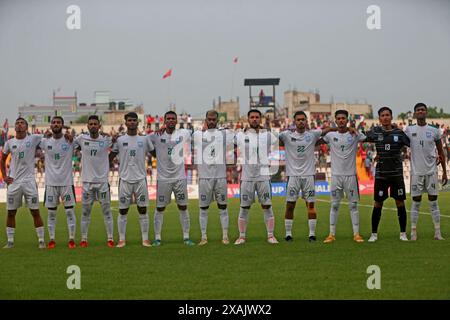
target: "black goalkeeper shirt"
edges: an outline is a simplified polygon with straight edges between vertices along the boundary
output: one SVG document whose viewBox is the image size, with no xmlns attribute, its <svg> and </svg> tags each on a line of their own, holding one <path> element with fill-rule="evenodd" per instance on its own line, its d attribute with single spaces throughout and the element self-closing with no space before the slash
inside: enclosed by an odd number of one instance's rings
<svg viewBox="0 0 450 320">
<path fill-rule="evenodd" d="M 369 142 L 375 143 L 378 157 L 378 161 L 376 167 L 376 171 L 375 178 L 380 179 L 385 179 L 389 177 L 399 176 L 403 176 L 403 167 L 402 162 L 401 149 L 405 146 L 409 147 L 410 141 L 406 134 L 401 130 L 397 128 L 387 131 L 380 127 L 375 127 L 375 128 L 366 133 L 368 143 Z"/>
</svg>

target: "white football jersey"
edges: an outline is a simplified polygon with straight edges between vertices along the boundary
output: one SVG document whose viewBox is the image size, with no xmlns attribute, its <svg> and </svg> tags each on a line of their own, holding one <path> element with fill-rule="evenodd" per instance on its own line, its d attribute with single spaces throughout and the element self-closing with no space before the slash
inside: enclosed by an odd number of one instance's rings
<svg viewBox="0 0 450 320">
<path fill-rule="evenodd" d="M 238 132 L 235 137 L 235 144 L 237 145 L 238 157 L 237 163 L 242 165 L 241 181 L 269 181 L 272 174 L 270 164 L 270 156 L 272 148 L 272 144 L 278 143 L 277 138 L 269 131 L 265 130 L 261 130 L 257 133 L 252 130 L 248 130 L 245 132 Z"/>
<path fill-rule="evenodd" d="M 302 176 L 315 175 L 315 157 L 314 152 L 316 143 L 321 137 L 322 132 L 321 128 L 316 130 L 308 130 L 303 133 L 288 130 L 280 133 L 279 138 L 284 143 L 286 156 L 286 176 Z"/>
<path fill-rule="evenodd" d="M 437 155 L 436 142 L 441 139 L 441 134 L 439 129 L 427 124 L 424 126 L 412 125 L 405 128 L 405 132 L 410 140 L 411 158 L 411 174 L 416 175 L 427 175 L 435 173 L 437 170 L 436 161 Z"/>
<path fill-rule="evenodd" d="M 52 137 L 50 138 L 43 138 L 40 146 L 45 155 L 45 182 L 46 186 L 72 186 L 73 184 L 72 158 L 73 152 L 73 144 L 69 142 L 63 137 L 56 139 Z"/>
<path fill-rule="evenodd" d="M 119 175 L 120 179 L 130 183 L 137 182 L 146 179 L 147 175 L 146 170 L 146 162 L 148 153 L 154 150 L 153 144 L 150 140 L 149 136 L 142 136 L 138 135 L 132 136 L 126 134 L 119 137 L 115 143 L 114 143 L 112 151 L 118 153 L 119 159 Z"/>
<path fill-rule="evenodd" d="M 184 179 L 186 178 L 185 169 L 185 156 L 190 155 L 191 139 L 191 131 L 186 129 L 177 129 L 171 134 L 164 132 L 161 136 L 154 133 L 149 136 L 155 149 L 157 158 L 157 179 L 164 181 L 174 181 Z"/>
<path fill-rule="evenodd" d="M 198 174 L 199 178 L 226 178 L 227 151 L 233 151 L 234 147 L 234 133 L 229 130 L 210 129 L 206 131 L 197 131 L 193 133 L 194 151 L 194 160 L 196 165 L 198 165 Z"/>
<path fill-rule="evenodd" d="M 324 141 L 330 145 L 331 161 L 331 169 L 332 175 L 338 176 L 348 176 L 356 174 L 356 155 L 358 148 L 358 143 L 365 140 L 366 136 L 360 132 L 355 136 L 349 132 L 343 133 L 336 132 L 328 132 L 323 138 Z"/>
<path fill-rule="evenodd" d="M 101 183 L 108 182 L 109 164 L 109 153 L 112 146 L 112 138 L 100 135 L 97 139 L 90 138 L 90 134 L 84 134 L 77 137 L 74 141 L 74 149 L 81 149 L 82 157 L 81 162 L 82 182 L 95 183 Z"/>
<path fill-rule="evenodd" d="M 42 135 L 28 135 L 23 139 L 12 138 L 6 142 L 3 151 L 5 157 L 11 152 L 11 158 L 8 176 L 12 177 L 14 181 L 19 183 L 31 181 L 35 182 L 35 160 L 36 150 L 42 139 Z"/>
</svg>

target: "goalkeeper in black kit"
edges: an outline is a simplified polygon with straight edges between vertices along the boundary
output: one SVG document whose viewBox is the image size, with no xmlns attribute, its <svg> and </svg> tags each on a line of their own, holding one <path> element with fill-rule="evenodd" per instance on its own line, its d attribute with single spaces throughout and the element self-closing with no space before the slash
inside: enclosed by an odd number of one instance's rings
<svg viewBox="0 0 450 320">
<path fill-rule="evenodd" d="M 404 241 L 408 241 L 406 234 L 407 217 L 404 200 L 406 199 L 404 177 L 403 179 L 402 149 L 410 145 L 410 141 L 406 134 L 400 129 L 392 126 L 392 110 L 387 107 L 383 107 L 378 110 L 379 120 L 382 125 L 371 130 L 367 133 L 367 141 L 375 143 L 377 154 L 377 160 L 374 190 L 374 206 L 372 214 L 372 234 L 368 241 L 373 242 L 378 241 L 378 227 L 381 217 L 383 203 L 389 196 L 395 199 L 397 209 L 400 228 L 400 240 Z"/>
</svg>

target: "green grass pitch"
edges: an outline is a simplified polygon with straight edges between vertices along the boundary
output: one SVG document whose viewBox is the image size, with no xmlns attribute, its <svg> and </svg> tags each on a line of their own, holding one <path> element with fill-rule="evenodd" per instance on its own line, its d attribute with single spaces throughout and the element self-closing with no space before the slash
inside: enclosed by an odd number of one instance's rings
<svg viewBox="0 0 450 320">
<path fill-rule="evenodd" d="M 273 245 L 267 244 L 263 215 L 259 205 L 253 205 L 250 214 L 246 245 L 241 246 L 221 244 L 221 232 L 218 212 L 215 203 L 210 211 L 208 226 L 209 243 L 205 246 L 188 247 L 183 244 L 178 212 L 174 203 L 167 208 L 164 220 L 161 247 L 143 248 L 141 244 L 137 212 L 133 206 L 129 214 L 127 229 L 127 246 L 122 249 L 106 247 L 105 231 L 100 206 L 95 203 L 89 234 L 89 248 L 67 249 L 67 229 L 65 216 L 61 206 L 58 213 L 56 240 L 57 246 L 54 250 L 39 250 L 31 216 L 24 207 L 18 211 L 15 246 L 12 250 L 0 249 L 0 299 L 377 299 L 450 299 L 450 191 L 440 194 L 441 228 L 446 241 L 433 241 L 433 226 L 430 214 L 420 214 L 418 229 L 419 241 L 405 243 L 400 241 L 396 210 L 383 210 L 378 242 L 357 244 L 352 241 L 351 224 L 347 205 L 342 203 L 337 228 L 337 241 L 332 244 L 322 244 L 329 231 L 329 197 L 318 197 L 317 243 L 307 242 L 308 228 L 304 203 L 298 201 L 294 223 L 294 240 L 291 244 L 284 241 L 284 197 L 275 197 L 273 201 L 276 218 L 276 235 L 281 244 Z M 372 196 L 362 196 L 360 205 L 361 233 L 366 241 L 370 233 Z M 81 268 L 81 290 L 69 290 L 65 284 L 69 276 L 66 271 L 71 264 Z M 230 241 L 234 241 L 238 236 L 237 219 L 239 205 L 238 198 L 229 201 L 230 223 Z M 191 221 L 191 238 L 198 243 L 200 236 L 197 200 L 191 200 L 189 206 Z M 369 275 L 366 268 L 371 265 L 378 265 L 381 271 L 381 289 L 369 290 L 366 285 Z M 153 238 L 153 219 L 154 201 L 150 207 L 150 238 Z M 77 245 L 79 238 L 79 227 L 81 207 L 77 204 Z M 5 222 L 5 204 L 0 206 L 0 219 L 2 226 Z M 0 232 L 0 245 L 6 244 L 6 235 L 3 227 Z M 423 201 L 420 212 L 429 212 L 428 203 Z M 394 201 L 390 199 L 385 202 L 385 207 L 394 208 Z M 117 238 L 117 209 L 114 209 L 116 242 Z M 42 210 L 42 215 L 46 225 L 47 211 Z M 408 198 L 407 210 L 411 204 Z"/>
</svg>

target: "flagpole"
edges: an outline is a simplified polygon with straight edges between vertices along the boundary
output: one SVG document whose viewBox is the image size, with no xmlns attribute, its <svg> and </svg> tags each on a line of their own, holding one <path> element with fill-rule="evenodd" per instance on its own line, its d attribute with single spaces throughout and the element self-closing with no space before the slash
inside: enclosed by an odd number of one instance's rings
<svg viewBox="0 0 450 320">
<path fill-rule="evenodd" d="M 171 109 L 171 91 L 170 93 L 171 89 L 171 77 L 169 77 L 168 82 L 168 95 L 169 109 Z"/>
<path fill-rule="evenodd" d="M 230 101 L 234 100 L 233 99 L 234 83 L 235 72 L 236 68 L 237 62 L 233 61 L 233 67 L 231 83 L 231 94 Z"/>
</svg>

